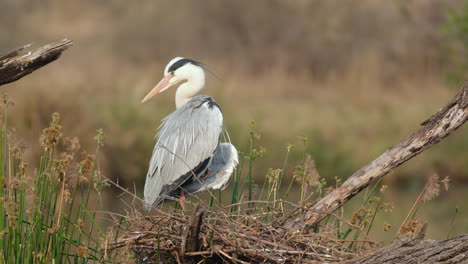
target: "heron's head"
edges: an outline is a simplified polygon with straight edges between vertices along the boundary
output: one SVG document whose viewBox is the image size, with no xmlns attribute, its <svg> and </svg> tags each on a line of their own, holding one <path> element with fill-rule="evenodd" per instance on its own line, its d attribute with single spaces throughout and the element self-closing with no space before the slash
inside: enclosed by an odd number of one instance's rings
<svg viewBox="0 0 468 264">
<path fill-rule="evenodd" d="M 202 64 L 198 62 L 193 60 L 180 57 L 176 57 L 169 62 L 165 68 L 164 72 L 164 76 L 162 80 L 148 93 L 142 101 L 142 103 L 148 100 L 155 95 L 166 90 L 172 86 L 186 82 L 192 82 L 195 84 L 192 86 L 195 93 L 202 89 L 204 85 L 205 81 L 205 77 L 204 70 Z"/>
</svg>

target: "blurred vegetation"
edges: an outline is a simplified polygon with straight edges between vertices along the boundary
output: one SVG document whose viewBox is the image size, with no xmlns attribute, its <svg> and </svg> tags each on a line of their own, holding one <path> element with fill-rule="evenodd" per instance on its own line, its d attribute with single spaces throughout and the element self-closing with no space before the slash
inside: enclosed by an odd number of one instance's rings
<svg viewBox="0 0 468 264">
<path fill-rule="evenodd" d="M 296 167 L 302 163 L 305 153 L 310 153 L 322 177 L 333 183 L 335 177 L 343 179 L 417 128 L 422 121 L 448 101 L 454 94 L 454 89 L 443 81 L 449 71 L 465 79 L 468 71 L 458 63 L 466 57 L 466 0 L 405 0 L 385 1 L 363 0 L 358 4 L 350 0 L 281 1 L 277 0 L 202 1 L 164 0 L 129 3 L 123 0 L 98 2 L 89 0 L 67 3 L 55 0 L 35 2 L 24 0 L 5 0 L 0 11 L 0 36 L 6 36 L 0 44 L 0 50 L 7 50 L 29 42 L 46 43 L 66 36 L 74 40 L 75 46 L 64 54 L 63 58 L 32 75 L 17 82 L 2 87 L 17 104 L 10 125 L 16 129 L 27 145 L 34 145 L 53 112 L 61 112 L 64 133 L 82 138 L 81 145 L 88 149 L 94 146 L 93 137 L 97 127 L 103 127 L 107 136 L 106 147 L 101 154 L 101 173 L 124 185 L 141 190 L 154 143 L 154 135 L 161 119 L 174 110 L 174 90 L 169 90 L 142 106 L 139 102 L 161 77 L 165 65 L 172 57 L 183 56 L 205 62 L 221 79 L 208 77 L 208 85 L 204 93 L 213 96 L 222 107 L 227 128 L 234 144 L 243 152 L 249 148 L 249 122 L 254 120 L 260 137 L 252 147 L 265 152 L 257 159 L 250 175 L 257 184 L 262 185 L 270 168 L 282 168 L 289 143 L 296 147 L 289 155 L 283 182 L 290 183 Z M 385 184 L 399 183 L 400 191 L 418 192 L 425 178 L 435 172 L 443 176 L 450 174 L 452 181 L 466 184 L 468 177 L 468 131 L 462 128 L 439 145 L 419 156 L 385 179 Z M 449 205 L 462 204 L 466 198 L 460 190 L 464 185 L 456 184 L 451 193 Z M 25 159 L 37 162 L 43 151 L 37 147 L 25 153 Z M 397 203 L 406 203 L 399 193 L 395 192 Z M 456 232 L 467 231 L 468 226 L 458 226 Z"/>
<path fill-rule="evenodd" d="M 443 32 L 452 40 L 449 47 L 450 53 L 450 57 L 453 63 L 451 71 L 446 77 L 448 83 L 459 85 L 463 82 L 467 75 L 466 74 L 468 70 L 468 1 L 464 0 L 460 8 L 456 9 L 450 10 L 447 20 L 443 28 Z"/>
<path fill-rule="evenodd" d="M 161 76 L 163 68 L 172 57 L 185 56 L 205 62 L 222 79 L 209 78 L 206 93 L 214 96 L 224 110 L 226 125 L 234 143 L 242 150 L 248 142 L 246 136 L 249 121 L 254 120 L 262 135 L 259 143 L 268 150 L 253 173 L 255 179 L 260 182 L 269 167 L 282 161 L 286 143 L 296 144 L 298 137 L 305 136 L 309 139 L 306 148 L 312 155 L 324 177 L 346 176 L 415 129 L 417 125 L 453 96 L 453 91 L 442 82 L 446 70 L 455 63 L 446 53 L 447 43 L 455 42 L 454 37 L 441 34 L 441 28 L 451 21 L 461 21 L 462 11 L 450 15 L 449 10 L 460 10 L 461 1 L 394 1 L 382 3 L 366 0 L 357 5 L 350 1 L 297 1 L 293 4 L 286 1 L 170 1 L 154 1 L 130 5 L 125 1 L 101 2 L 85 1 L 69 4 L 51 0 L 38 3 L 21 0 L 5 2 L 0 12 L 0 34 L 9 37 L 2 42 L 0 48 L 4 50 L 32 41 L 41 43 L 67 36 L 75 40 L 75 46 L 62 60 L 37 74 L 6 87 L 20 106 L 16 110 L 21 117 L 11 123 L 19 129 L 27 140 L 33 141 L 47 122 L 49 114 L 57 110 L 64 116 L 65 126 L 78 136 L 89 139 L 96 127 L 102 127 L 110 134 L 103 169 L 106 175 L 129 184 L 136 180 L 141 186 L 154 142 L 153 138 L 160 120 L 174 109 L 174 91 L 169 91 L 142 106 L 139 101 Z M 463 131 L 454 135 L 440 146 L 407 165 L 392 178 L 407 181 L 410 175 L 426 175 L 435 171 L 448 174 L 463 182 L 468 171 L 464 151 L 468 145 L 468 134 Z M 292 177 L 292 168 L 288 169 L 285 178 Z M 300 157 L 292 155 L 290 160 L 297 163 Z M 456 30 L 458 38 L 463 36 L 463 31 Z M 93 142 L 82 142 L 86 146 Z"/>
</svg>

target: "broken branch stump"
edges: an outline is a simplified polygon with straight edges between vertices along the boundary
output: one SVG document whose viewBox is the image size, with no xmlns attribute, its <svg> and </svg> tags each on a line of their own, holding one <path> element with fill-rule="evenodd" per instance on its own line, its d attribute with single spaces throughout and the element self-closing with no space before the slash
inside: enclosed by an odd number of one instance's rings
<svg viewBox="0 0 468 264">
<path fill-rule="evenodd" d="M 65 39 L 45 45 L 33 51 L 23 54 L 19 53 L 32 45 L 30 44 L 26 45 L 0 55 L 0 86 L 9 83 L 13 82 L 25 76 L 59 58 L 63 51 L 70 47 L 72 44 L 72 40 L 65 38 Z"/>
<path fill-rule="evenodd" d="M 193 215 L 190 224 L 185 231 L 183 236 L 181 248 L 181 253 L 183 256 L 187 252 L 193 252 L 199 250 L 199 236 L 204 210 L 198 203 L 193 210 Z"/>
</svg>

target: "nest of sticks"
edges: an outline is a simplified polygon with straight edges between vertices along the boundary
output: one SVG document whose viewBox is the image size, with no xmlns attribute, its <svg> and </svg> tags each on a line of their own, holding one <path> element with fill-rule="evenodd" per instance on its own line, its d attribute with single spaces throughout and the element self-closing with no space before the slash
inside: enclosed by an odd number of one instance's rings
<svg viewBox="0 0 468 264">
<path fill-rule="evenodd" d="M 281 227 L 285 220 L 294 214 L 301 213 L 302 207 L 297 206 L 287 214 L 283 213 L 284 209 L 264 201 L 259 209 L 254 201 L 244 204 L 231 205 L 221 208 L 205 208 L 198 204 L 191 210 L 183 211 L 175 209 L 169 212 L 157 209 L 149 216 L 144 216 L 136 212 L 132 216 L 127 218 L 128 225 L 124 234 L 105 246 L 106 253 L 124 256 L 131 255 L 135 263 L 321 263 L 339 262 L 353 258 L 357 256 L 356 250 L 350 250 L 345 244 L 353 241 L 336 240 L 336 229 L 330 228 L 332 224 L 302 232 L 289 232 Z M 374 244 L 368 240 L 358 240 L 362 244 L 361 249 L 367 249 Z M 340 221 L 346 220 L 334 218 Z"/>
</svg>

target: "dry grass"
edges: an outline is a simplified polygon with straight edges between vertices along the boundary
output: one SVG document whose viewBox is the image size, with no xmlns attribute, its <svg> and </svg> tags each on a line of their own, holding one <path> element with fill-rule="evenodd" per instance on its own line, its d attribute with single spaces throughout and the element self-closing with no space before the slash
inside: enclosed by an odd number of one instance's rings
<svg viewBox="0 0 468 264">
<path fill-rule="evenodd" d="M 124 234 L 114 241 L 105 245 L 108 255 L 118 255 L 123 264 L 129 261 L 157 262 L 162 260 L 166 263 L 182 263 L 188 259 L 196 262 L 209 263 L 279 263 L 292 262 L 311 263 L 337 262 L 349 259 L 361 253 L 350 249 L 344 243 L 354 242 L 364 243 L 367 249 L 376 245 L 367 239 L 356 240 L 350 239 L 340 240 L 336 238 L 336 227 L 329 225 L 322 227 L 320 232 L 303 232 L 291 233 L 278 227 L 278 222 L 288 215 L 281 211 L 274 209 L 276 203 L 285 203 L 289 206 L 301 209 L 298 205 L 289 204 L 283 201 L 251 201 L 231 205 L 220 208 L 201 208 L 198 203 L 192 211 L 169 210 L 169 212 L 157 210 L 149 217 L 136 212 L 125 220 L 130 224 L 125 229 Z M 342 218 L 340 220 L 355 228 L 360 229 Z M 253 211 L 252 204 L 263 209 Z M 236 207 L 241 210 L 231 212 Z M 198 238 L 199 244 L 194 244 Z"/>
<path fill-rule="evenodd" d="M 382 221 L 376 222 L 376 216 L 391 213 L 394 207 L 380 197 L 389 187 L 385 185 L 381 186 L 379 194 L 373 193 L 379 183 L 365 192 L 366 197 L 358 210 L 353 212 L 351 217 L 343 217 L 344 210 L 349 210 L 348 206 L 330 214 L 325 220 L 311 230 L 299 232 L 290 232 L 282 227 L 285 223 L 303 213 L 310 205 L 302 203 L 298 204 L 284 200 L 271 200 L 271 195 L 267 195 L 267 200 L 244 200 L 230 205 L 221 205 L 206 207 L 199 202 L 189 203 L 189 210 L 183 211 L 171 206 L 154 208 L 150 213 L 143 213 L 137 209 L 141 200 L 129 191 L 119 188 L 133 197 L 132 203 L 128 205 L 127 215 L 115 217 L 114 235 L 109 236 L 102 248 L 116 263 L 184 263 L 188 262 L 201 263 L 339 263 L 358 258 L 379 248 L 379 244 L 372 241 L 369 234 L 382 227 L 386 233 L 390 231 L 391 225 Z M 412 217 L 407 223 L 408 218 L 404 219 L 396 235 L 403 235 L 409 237 L 424 237 L 428 225 L 415 215 L 421 205 L 422 197 L 429 195 L 431 200 L 436 197 L 441 186 L 448 187 L 448 178 L 441 180 L 435 175 L 431 175 L 407 215 Z M 280 169 L 272 172 L 272 179 L 268 178 L 268 193 L 275 191 L 275 185 L 270 182 L 278 182 Z M 305 157 L 304 169 L 300 169 L 302 175 L 311 168 L 306 169 L 313 161 Z M 318 187 L 326 191 L 327 186 Z M 316 198 L 320 196 L 310 194 Z"/>
</svg>

